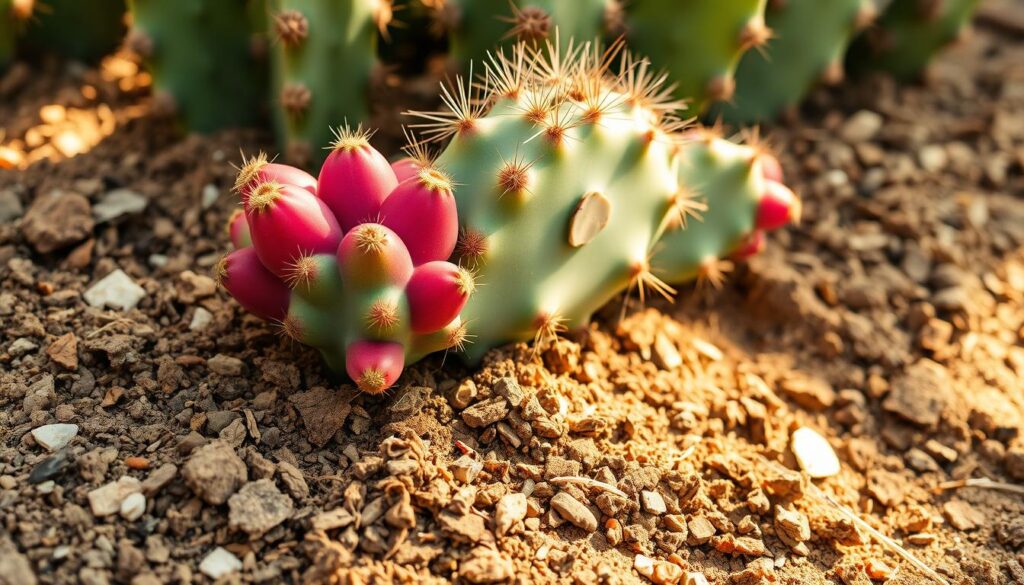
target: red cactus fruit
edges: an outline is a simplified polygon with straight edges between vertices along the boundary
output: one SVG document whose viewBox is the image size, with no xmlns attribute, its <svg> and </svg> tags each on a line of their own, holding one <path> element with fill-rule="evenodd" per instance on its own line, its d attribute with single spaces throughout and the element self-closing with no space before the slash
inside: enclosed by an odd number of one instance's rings
<svg viewBox="0 0 1024 585">
<path fill-rule="evenodd" d="M 236 209 L 233 213 L 229 220 L 228 227 L 229 237 L 235 250 L 251 246 L 252 242 L 248 224 L 243 209 Z"/>
<path fill-rule="evenodd" d="M 399 286 L 405 284 L 413 274 L 413 265 L 409 252 L 401 239 L 394 231 L 380 224 L 366 223 L 358 226 L 346 234 L 337 249 L 337 258 L 343 280 L 362 286 L 372 286 L 386 284 Z"/>
<path fill-rule="evenodd" d="M 286 314 L 289 302 L 290 291 L 285 284 L 266 269 L 258 257 L 254 248 L 246 247 L 235 251 L 224 257 L 217 265 L 217 280 L 246 310 L 268 320 L 283 320 Z"/>
<path fill-rule="evenodd" d="M 247 216 L 254 248 L 265 266 L 273 273 L 283 279 L 292 273 L 296 259 L 302 256 L 320 253 L 334 253 L 342 237 L 342 232 L 335 217 L 322 201 L 304 189 L 293 186 L 271 182 L 260 185 L 251 192 L 248 203 Z"/>
<path fill-rule="evenodd" d="M 269 162 L 265 153 L 260 153 L 247 160 L 243 158 L 243 165 L 240 169 L 235 181 L 234 188 L 246 205 L 252 190 L 264 183 L 274 182 L 284 185 L 292 185 L 306 190 L 315 195 L 317 191 L 317 180 L 310 174 L 300 169 L 286 165 Z"/>
<path fill-rule="evenodd" d="M 799 223 L 801 212 L 801 204 L 799 198 L 787 187 L 780 183 L 773 181 L 767 181 L 764 192 L 759 203 L 756 222 L 756 228 L 764 230 L 772 230 L 781 228 L 790 223 Z"/>
<path fill-rule="evenodd" d="M 421 163 L 419 160 L 412 158 L 403 158 L 392 163 L 391 167 L 399 183 L 404 182 L 404 181 L 417 175 L 422 168 Z"/>
<path fill-rule="evenodd" d="M 437 260 L 447 260 L 451 255 L 458 240 L 458 216 L 450 178 L 436 168 L 423 167 L 416 176 L 399 184 L 384 202 L 381 208 L 382 223 L 396 232 L 405 244 L 415 265 Z"/>
<path fill-rule="evenodd" d="M 429 333 L 442 329 L 459 315 L 475 287 L 472 274 L 464 269 L 445 261 L 432 261 L 417 267 L 406 287 L 411 317 L 411 326 L 414 333 Z"/>
<path fill-rule="evenodd" d="M 360 340 L 349 344 L 346 350 L 346 369 L 348 374 L 361 390 L 370 394 L 380 394 L 393 385 L 401 374 L 404 366 L 404 349 L 401 344 L 393 342 L 384 342 Z"/>
<path fill-rule="evenodd" d="M 369 144 L 369 135 L 360 130 L 354 131 L 343 129 L 337 133 L 337 139 L 333 145 L 333 151 L 329 154 L 320 171 L 318 195 L 334 213 L 343 229 L 347 231 L 364 222 L 374 220 L 381 204 L 399 182 L 386 158 Z"/>
<path fill-rule="evenodd" d="M 731 255 L 734 259 L 739 260 L 747 259 L 763 251 L 766 245 L 766 236 L 764 230 L 756 230 L 746 235 L 739 243 Z"/>
</svg>

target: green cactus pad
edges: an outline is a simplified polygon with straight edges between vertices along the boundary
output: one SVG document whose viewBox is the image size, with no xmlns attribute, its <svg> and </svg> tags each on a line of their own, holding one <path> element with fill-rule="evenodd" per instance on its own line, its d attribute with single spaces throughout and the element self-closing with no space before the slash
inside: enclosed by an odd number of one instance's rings
<svg viewBox="0 0 1024 585">
<path fill-rule="evenodd" d="M 875 8 L 870 0 L 833 0 L 827 3 L 816 0 L 769 0 L 765 21 L 774 34 L 763 49 L 746 53 L 741 60 L 736 73 L 737 91 L 730 103 L 719 104 L 712 112 L 713 119 L 720 114 L 727 122 L 743 124 L 772 120 L 788 107 L 795 106 L 818 81 L 836 83 L 843 78 L 843 57 L 850 40 L 856 32 L 871 22 Z"/>
<path fill-rule="evenodd" d="M 133 18 L 133 28 L 128 37 L 129 46 L 142 56 L 153 77 L 155 99 L 160 106 L 173 108 L 187 129 L 200 132 L 211 132 L 224 128 L 251 125 L 258 121 L 264 97 L 263 67 L 259 66 L 259 56 L 254 48 L 254 22 L 248 1 L 243 0 L 130 0 L 129 8 Z"/>
<path fill-rule="evenodd" d="M 117 49 L 125 35 L 125 0 L 44 0 L 37 5 L 33 19 L 26 35 L 25 44 L 32 52 L 52 52 L 67 58 L 93 63 Z"/>
<path fill-rule="evenodd" d="M 979 0 L 894 0 L 880 18 L 877 26 L 858 39 L 851 51 L 850 65 L 856 69 L 881 69 L 903 79 L 911 78 L 920 73 L 936 53 L 957 38 L 967 28 Z"/>
<path fill-rule="evenodd" d="M 32 16 L 32 3 L 16 0 L 0 0 L 0 71 L 7 67 L 15 57 L 16 40 L 23 32 L 26 23 Z"/>
<path fill-rule="evenodd" d="M 607 20 L 616 14 L 616 0 L 506 0 L 445 0 L 439 3 L 439 18 L 449 33 L 451 58 L 460 68 L 468 65 L 470 61 L 481 62 L 489 52 L 499 48 L 508 48 L 520 41 L 542 44 L 554 38 L 556 29 L 564 49 L 572 38 L 578 43 L 597 39 L 603 36 Z"/>
<path fill-rule="evenodd" d="M 289 161 L 306 167 L 321 162 L 328 152 L 322 149 L 332 141 L 330 129 L 346 123 L 354 125 L 367 121 L 369 117 L 368 95 L 372 70 L 377 65 L 376 52 L 378 28 L 386 25 L 390 18 L 390 4 L 377 0 L 271 0 L 270 31 L 273 50 L 273 88 L 271 97 L 279 141 Z"/>
<path fill-rule="evenodd" d="M 765 0 L 634 0 L 627 5 L 626 29 L 630 47 L 650 57 L 654 66 L 667 70 L 676 86 L 676 97 L 690 100 L 690 114 L 699 114 L 709 103 L 730 98 L 734 88 L 733 74 L 743 52 L 766 41 L 767 31 L 764 25 Z"/>
</svg>

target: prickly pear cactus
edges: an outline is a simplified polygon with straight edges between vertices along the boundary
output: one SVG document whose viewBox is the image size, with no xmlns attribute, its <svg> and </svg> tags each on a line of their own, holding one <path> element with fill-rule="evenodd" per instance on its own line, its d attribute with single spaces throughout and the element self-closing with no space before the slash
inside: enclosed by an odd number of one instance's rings
<svg viewBox="0 0 1024 585">
<path fill-rule="evenodd" d="M 372 72 L 377 65 L 376 50 L 378 29 L 384 30 L 391 18 L 391 2 L 384 0 L 270 0 L 270 23 L 273 51 L 273 78 L 272 103 L 279 141 L 288 160 L 303 167 L 321 162 L 325 155 L 323 147 L 331 141 L 330 127 L 347 123 L 360 124 L 369 118 L 368 94 Z"/>
<path fill-rule="evenodd" d="M 679 147 L 679 183 L 692 191 L 691 198 L 697 205 L 695 219 L 680 215 L 667 228 L 657 247 L 652 263 L 668 283 L 679 283 L 695 279 L 716 286 L 732 266 L 732 261 L 744 259 L 761 251 L 765 244 L 765 232 L 799 221 L 801 203 L 792 192 L 782 184 L 781 167 L 775 158 L 756 143 L 749 145 L 736 144 L 720 137 L 713 130 L 701 130 L 690 133 L 689 139 Z"/>
<path fill-rule="evenodd" d="M 826 2 L 815 0 L 768 0 L 766 22 L 773 35 L 762 50 L 748 52 L 742 57 L 736 73 L 737 90 L 731 101 L 717 105 L 711 117 L 721 114 L 726 121 L 742 124 L 771 120 L 787 108 L 794 107 L 817 82 L 836 84 L 843 80 L 843 57 L 853 35 L 873 22 L 876 8 L 871 0 L 833 0 Z"/>
<path fill-rule="evenodd" d="M 448 177 L 436 169 L 420 167 L 414 176 L 399 184 L 386 159 L 369 145 L 366 133 L 341 131 L 317 179 L 296 168 L 268 162 L 265 156 L 253 157 L 242 168 L 235 186 L 244 208 L 230 219 L 228 229 L 235 249 L 217 267 L 218 280 L 246 310 L 279 324 L 282 334 L 319 350 L 330 369 L 346 372 L 364 392 L 379 393 L 392 386 L 406 365 L 436 351 L 463 345 L 465 332 L 459 314 L 475 287 L 472 273 L 446 261 L 454 249 L 458 231 L 455 202 Z"/>
<path fill-rule="evenodd" d="M 680 98 L 689 100 L 689 114 L 699 114 L 707 104 L 731 99 L 736 86 L 733 74 L 741 56 L 750 49 L 763 45 L 771 35 L 764 22 L 765 0 L 632 0 L 626 8 L 626 29 L 630 47 L 650 58 L 656 68 L 667 70 Z"/>
<path fill-rule="evenodd" d="M 455 256 L 462 265 L 475 271 L 480 286 L 461 314 L 472 343 L 467 349 L 468 361 L 476 361 L 489 349 L 506 342 L 533 339 L 542 344 L 562 330 L 586 323 L 593 312 L 627 288 L 637 294 L 672 294 L 652 257 L 665 230 L 679 223 L 694 223 L 704 210 L 695 190 L 680 182 L 682 164 L 704 164 L 700 157 L 682 158 L 676 108 L 663 77 L 652 75 L 646 62 L 625 56 L 620 74 L 609 75 L 608 64 L 615 57 L 586 44 L 567 56 L 550 44 L 545 52 L 529 53 L 521 45 L 513 56 L 497 58 L 486 73 L 490 95 L 472 96 L 466 90 L 446 95 L 452 110 L 446 114 L 420 114 L 427 120 L 419 127 L 424 136 L 452 140 L 436 160 L 454 179 L 462 232 Z M 701 247 L 701 257 L 729 253 L 742 233 L 753 231 L 760 193 L 753 193 L 743 205 L 733 205 L 721 214 L 746 213 L 747 218 L 725 218 L 707 228 L 730 230 Z M 681 266 L 675 274 L 688 278 L 688 268 Z M 687 262 L 684 254 L 673 262 Z M 492 104 L 485 112 L 479 104 Z"/>
<path fill-rule="evenodd" d="M 38 52 L 55 53 L 64 57 L 91 63 L 97 62 L 103 57 L 117 49 L 125 34 L 125 0 L 91 0 L 87 2 L 80 0 L 43 0 L 37 4 L 35 15 L 26 35 L 25 44 L 31 51 Z"/>
<path fill-rule="evenodd" d="M 250 125 L 258 121 L 265 94 L 262 61 L 255 38 L 254 13 L 246 0 L 128 0 L 133 24 L 127 40 L 128 46 L 143 59 L 153 78 L 155 103 L 159 107 L 176 113 L 187 129 L 200 132 L 211 132 L 223 128 Z"/>
<path fill-rule="evenodd" d="M 581 42 L 595 40 L 603 36 L 606 29 L 618 20 L 620 12 L 617 0 L 496 0 L 433 0 L 436 18 L 448 32 L 450 41 L 449 53 L 454 63 L 462 69 L 472 61 L 481 63 L 489 52 L 501 47 L 508 48 L 521 41 L 542 45 L 545 41 L 554 39 L 556 28 L 563 47 L 571 39 Z"/>
<path fill-rule="evenodd" d="M 879 69 L 887 71 L 899 78 L 911 78 L 922 71 L 934 54 L 963 34 L 968 28 L 979 0 L 893 0 L 884 12 L 875 27 L 861 37 L 851 50 L 851 65 L 859 69 Z"/>
</svg>

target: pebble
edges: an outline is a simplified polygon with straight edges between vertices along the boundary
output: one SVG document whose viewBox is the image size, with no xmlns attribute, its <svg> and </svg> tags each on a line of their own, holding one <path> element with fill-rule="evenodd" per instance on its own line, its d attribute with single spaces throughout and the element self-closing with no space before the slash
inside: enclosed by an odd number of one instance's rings
<svg viewBox="0 0 1024 585">
<path fill-rule="evenodd" d="M 125 519 L 129 521 L 134 521 L 139 519 L 146 512 L 146 497 L 141 493 L 132 493 L 125 498 L 121 503 L 119 511 L 120 515 Z"/>
<path fill-rule="evenodd" d="M 892 381 L 891 391 L 882 404 L 884 410 L 918 426 L 925 427 L 935 427 L 939 422 L 943 411 L 952 400 L 953 389 L 945 368 L 928 359 L 921 359 L 906 370 L 904 374 Z"/>
<path fill-rule="evenodd" d="M 567 492 L 560 492 L 550 499 L 551 507 L 564 519 L 587 532 L 592 532 L 596 530 L 598 526 L 598 522 L 592 511 Z"/>
<path fill-rule="evenodd" d="M 237 557 L 227 550 L 222 547 L 217 547 L 206 556 L 201 562 L 198 570 L 208 577 L 215 580 L 226 575 L 239 571 L 242 567 L 242 563 Z"/>
<path fill-rule="evenodd" d="M 674 585 L 679 583 L 683 576 L 683 569 L 678 565 L 665 561 L 654 559 L 638 553 L 634 558 L 634 568 L 638 573 L 657 585 Z"/>
<path fill-rule="evenodd" d="M 70 371 L 75 371 L 78 367 L 78 357 L 77 352 L 78 342 L 76 336 L 72 331 L 55 339 L 48 347 L 46 352 L 50 359 L 59 365 Z"/>
<path fill-rule="evenodd" d="M 54 452 L 63 448 L 77 435 L 79 428 L 77 424 L 67 424 L 59 423 L 41 426 L 31 431 L 33 437 L 37 443 L 49 451 Z"/>
<path fill-rule="evenodd" d="M 970 531 L 987 524 L 988 520 L 985 514 L 964 500 L 954 499 L 945 503 L 942 508 L 943 514 L 952 527 L 957 530 L 966 531 Z"/>
<path fill-rule="evenodd" d="M 146 291 L 138 285 L 121 269 L 117 269 L 97 282 L 84 293 L 83 297 L 89 305 L 98 308 L 111 308 L 125 311 L 135 308 L 141 300 L 147 296 Z"/>
<path fill-rule="evenodd" d="M 225 503 L 247 480 L 247 467 L 227 442 L 216 440 L 194 450 L 181 471 L 186 482 L 196 495 L 209 504 L 218 505 Z"/>
<path fill-rule="evenodd" d="M 189 330 L 194 331 L 199 331 L 207 327 L 213 321 L 213 316 L 209 311 L 201 307 L 197 307 L 193 315 L 189 325 Z"/>
<path fill-rule="evenodd" d="M 128 496 L 141 491 L 141 483 L 136 479 L 129 476 L 124 476 L 115 481 L 90 491 L 87 495 L 92 512 L 97 517 L 109 516 L 119 512 L 122 504 Z"/>
<path fill-rule="evenodd" d="M 145 209 L 148 203 L 147 199 L 138 193 L 128 189 L 116 189 L 104 195 L 92 208 L 92 214 L 97 224 L 101 224 L 125 215 L 140 213 Z"/>
<path fill-rule="evenodd" d="M 0 223 L 4 223 L 11 222 L 23 215 L 24 210 L 19 198 L 11 189 L 0 190 Z"/>
<path fill-rule="evenodd" d="M 702 573 L 692 572 L 687 572 L 682 581 L 682 585 L 710 585 L 707 579 Z"/>
<path fill-rule="evenodd" d="M 88 199 L 77 193 L 54 190 L 36 198 L 22 220 L 21 230 L 26 240 L 41 254 L 47 254 L 79 242 L 91 235 L 94 225 Z"/>
<path fill-rule="evenodd" d="M 224 376 L 239 376 L 243 374 L 245 365 L 240 359 L 222 354 L 218 354 L 207 361 L 207 366 L 212 372 Z"/>
<path fill-rule="evenodd" d="M 795 430 L 791 436 L 791 448 L 801 468 L 812 478 L 823 478 L 837 475 L 841 469 L 839 460 L 834 450 L 825 438 L 814 430 L 807 427 L 802 427 Z"/>
<path fill-rule="evenodd" d="M 19 357 L 27 354 L 39 348 L 39 346 L 27 338 L 22 337 L 15 340 L 8 347 L 8 353 L 13 357 Z"/>
<path fill-rule="evenodd" d="M 30 473 L 28 479 L 29 484 L 39 484 L 54 478 L 67 469 L 74 460 L 70 451 L 65 449 L 60 451 L 36 464 Z"/>
<path fill-rule="evenodd" d="M 509 414 L 509 403 L 507 399 L 501 396 L 497 396 L 490 399 L 479 402 L 465 409 L 462 413 L 462 417 L 465 423 L 472 428 L 481 428 L 503 419 Z"/>
<path fill-rule="evenodd" d="M 658 492 L 647 490 L 643 490 L 640 495 L 642 504 L 645 511 L 652 514 L 659 515 L 665 514 L 667 510 L 666 504 L 663 498 Z"/>
<path fill-rule="evenodd" d="M 662 333 L 656 335 L 654 342 L 652 356 L 656 365 L 663 370 L 673 370 L 682 365 L 683 361 L 676 345 L 671 339 Z"/>
<path fill-rule="evenodd" d="M 824 380 L 819 378 L 788 378 L 781 383 L 781 388 L 786 395 L 803 408 L 815 412 L 829 408 L 835 403 L 836 393 L 832 386 Z"/>
<path fill-rule="evenodd" d="M 879 132 L 884 122 L 883 118 L 877 113 L 867 110 L 861 110 L 850 117 L 840 130 L 840 136 L 846 141 L 853 143 L 857 143 L 869 141 Z"/>
<path fill-rule="evenodd" d="M 524 519 L 526 515 L 528 506 L 528 502 L 526 494 L 520 493 L 512 493 L 504 496 L 499 500 L 496 506 L 495 517 L 495 532 L 500 536 L 505 534 L 520 521 Z"/>
<path fill-rule="evenodd" d="M 459 577 L 467 582 L 476 584 L 489 583 L 502 583 L 511 581 L 515 574 L 515 568 L 510 560 L 491 548 L 481 546 L 471 551 L 467 558 L 459 564 Z"/>
<path fill-rule="evenodd" d="M 465 484 L 472 483 L 483 468 L 483 463 L 467 454 L 461 457 L 452 463 L 451 470 L 454 477 L 459 481 Z"/>
<path fill-rule="evenodd" d="M 938 172 L 944 169 L 948 162 L 948 157 L 944 148 L 940 145 L 928 145 L 921 148 L 918 153 L 918 159 L 921 166 L 924 170 L 933 173 Z"/>
<path fill-rule="evenodd" d="M 708 519 L 702 516 L 697 516 L 690 519 L 687 524 L 689 536 L 688 535 L 687 543 L 692 546 L 703 544 L 709 541 L 716 531 L 715 527 L 711 523 Z"/>
<path fill-rule="evenodd" d="M 207 184 L 202 188 L 201 199 L 201 203 L 202 209 L 209 209 L 216 201 L 221 194 L 215 184 Z"/>
<path fill-rule="evenodd" d="M 273 481 L 269 479 L 262 479 L 247 484 L 228 500 L 229 510 L 229 524 L 231 529 L 244 531 L 252 538 L 256 538 L 283 522 L 293 514 L 293 504 L 291 498 L 281 493 Z"/>
</svg>

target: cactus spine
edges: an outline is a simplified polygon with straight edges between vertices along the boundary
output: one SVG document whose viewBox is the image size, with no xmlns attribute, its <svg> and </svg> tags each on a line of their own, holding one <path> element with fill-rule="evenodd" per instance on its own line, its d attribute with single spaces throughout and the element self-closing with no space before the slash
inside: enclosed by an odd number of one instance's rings
<svg viewBox="0 0 1024 585">
<path fill-rule="evenodd" d="M 851 51 L 851 66 L 886 70 L 898 78 L 910 78 L 918 74 L 924 68 L 935 53 L 962 35 L 968 29 L 971 18 L 979 0 L 893 0 L 875 27 L 860 38 Z"/>
<path fill-rule="evenodd" d="M 369 118 L 368 95 L 371 75 L 377 65 L 376 48 L 378 29 L 384 30 L 391 18 L 390 2 L 382 0 L 271 0 L 271 34 L 273 38 L 273 109 L 280 143 L 288 160 L 301 166 L 322 162 L 325 153 L 320 149 L 331 141 L 330 128 L 347 122 L 360 123 Z"/>
<path fill-rule="evenodd" d="M 246 0 L 130 0 L 129 8 L 133 19 L 133 27 L 127 39 L 128 46 L 142 57 L 153 76 L 154 98 L 158 106 L 176 112 L 187 129 L 202 132 L 211 132 L 222 128 L 251 125 L 258 120 L 264 94 L 262 68 L 258 67 L 259 56 L 254 44 L 254 18 Z"/>
<path fill-rule="evenodd" d="M 765 0 L 635 0 L 627 5 L 626 26 L 630 47 L 642 54 L 648 55 L 656 67 L 666 69 L 675 85 L 677 97 L 690 100 L 689 109 L 691 114 L 698 114 L 710 103 L 731 99 L 736 86 L 733 74 L 741 56 L 750 49 L 763 45 L 771 35 L 764 22 Z"/>
</svg>

